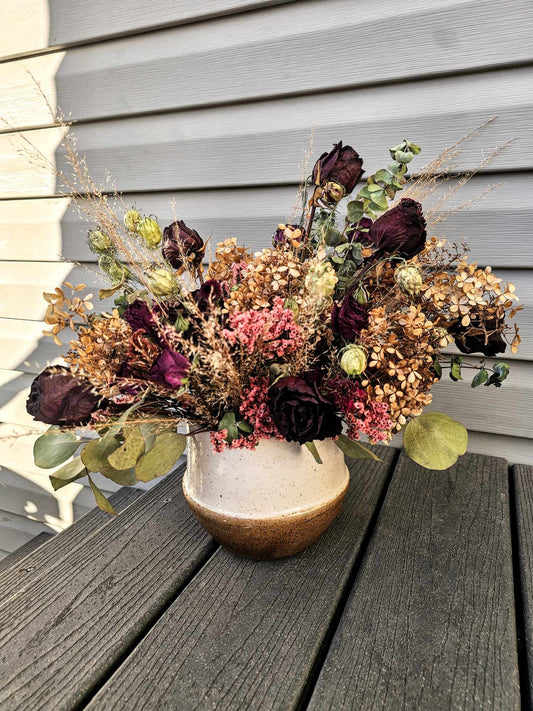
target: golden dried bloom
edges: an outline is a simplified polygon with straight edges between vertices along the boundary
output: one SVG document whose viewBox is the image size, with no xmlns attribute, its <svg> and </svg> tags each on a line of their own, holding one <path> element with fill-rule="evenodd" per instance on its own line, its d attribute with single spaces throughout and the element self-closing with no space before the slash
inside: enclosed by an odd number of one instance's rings
<svg viewBox="0 0 533 711">
<path fill-rule="evenodd" d="M 117 373 L 126 359 L 132 329 L 124 320 L 120 318 L 117 311 L 113 310 L 113 314 L 103 314 L 97 318 L 92 318 L 88 326 L 80 328 L 77 340 L 70 341 L 71 349 L 65 357 L 66 362 L 70 365 L 73 371 L 85 375 L 97 386 L 104 386 L 109 384 Z"/>
<path fill-rule="evenodd" d="M 208 268 L 207 275 L 207 279 L 216 279 L 222 282 L 235 283 L 235 269 L 241 270 L 253 260 L 252 255 L 245 247 L 237 246 L 237 238 L 230 238 L 222 242 L 218 243 L 215 254 L 215 258 Z"/>
<path fill-rule="evenodd" d="M 81 298 L 75 294 L 86 288 L 86 284 L 80 284 L 75 287 L 69 282 L 63 282 L 63 285 L 71 289 L 71 296 L 67 297 L 63 289 L 56 287 L 55 292 L 51 293 L 44 292 L 43 296 L 48 305 L 44 318 L 44 322 L 52 326 L 51 330 L 42 332 L 44 336 L 52 337 L 56 345 L 61 346 L 62 343 L 58 336 L 61 331 L 69 327 L 73 330 L 75 329 L 75 317 L 84 321 L 87 319 L 87 312 L 93 308 L 93 304 L 91 303 L 92 293 Z"/>
</svg>

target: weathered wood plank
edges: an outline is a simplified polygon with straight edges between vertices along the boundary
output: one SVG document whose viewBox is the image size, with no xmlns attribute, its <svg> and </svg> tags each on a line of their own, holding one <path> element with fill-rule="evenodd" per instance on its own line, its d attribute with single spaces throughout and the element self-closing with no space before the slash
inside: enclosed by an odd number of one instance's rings
<svg viewBox="0 0 533 711">
<path fill-rule="evenodd" d="M 524 647 L 522 651 L 524 655 L 523 662 L 527 669 L 527 681 L 530 688 L 522 688 L 523 694 L 528 700 L 530 706 L 533 702 L 533 466 L 518 464 L 511 468 L 511 476 L 513 484 L 514 504 L 516 514 L 517 548 L 520 576 L 520 593 L 519 598 L 522 604 Z"/>
<path fill-rule="evenodd" d="M 0 574 L 14 566 L 27 557 L 43 544 L 51 539 L 53 534 L 46 532 L 41 532 L 28 541 L 28 542 L 21 546 L 12 553 L 0 561 Z"/>
<path fill-rule="evenodd" d="M 52 124 L 50 113 L 26 67 L 45 91 L 73 120 L 92 120 L 132 114 L 178 110 L 221 103 L 252 100 L 426 77 L 465 70 L 484 69 L 530 61 L 533 57 L 529 32 L 533 19 L 533 7 L 528 0 L 448 0 L 436 6 L 431 0 L 406 7 L 388 0 L 375 8 L 348 0 L 329 0 L 325 6 L 323 2 L 294 3 L 196 24 L 158 31 L 7 63 L 0 66 L 0 115 L 16 128 Z M 335 70 L 323 59 L 327 47 L 335 57 Z M 354 42 L 354 36 L 365 37 L 365 42 Z M 388 38 L 394 36 L 394 52 Z M 411 51 L 416 41 L 417 52 Z"/>
<path fill-rule="evenodd" d="M 4 566 L 0 563 L 0 600 L 7 600 L 14 592 L 19 592 L 36 578 L 42 575 L 64 557 L 70 554 L 77 545 L 81 544 L 99 529 L 110 523 L 113 517 L 97 508 L 94 508 L 79 519 L 71 526 L 55 536 L 53 541 L 45 547 L 34 551 L 25 558 L 22 566 Z M 142 495 L 141 490 L 124 487 L 111 495 L 110 500 L 118 513 L 122 512 Z"/>
<path fill-rule="evenodd" d="M 430 232 L 455 242 L 468 241 L 472 258 L 483 264 L 491 264 L 495 267 L 533 267 L 533 255 L 523 247 L 533 240 L 533 208 L 530 197 L 533 192 L 533 173 L 502 174 L 498 175 L 476 176 L 450 199 L 448 209 L 453 209 L 478 197 L 490 186 L 499 185 L 490 194 L 461 211 L 451 214 Z M 129 193 L 122 196 L 125 206 L 135 205 L 148 214 L 155 214 L 162 225 L 169 224 L 177 216 L 196 228 L 200 234 L 211 239 L 208 257 L 217 241 L 236 236 L 241 243 L 256 250 L 268 246 L 277 223 L 285 222 L 296 215 L 297 184 L 284 187 L 212 190 L 171 193 Z M 0 248 L 11 260 L 38 261 L 58 261 L 60 256 L 77 261 L 91 262 L 96 258 L 87 246 L 86 237 L 89 226 L 69 199 L 60 197 L 0 201 Z M 443 184 L 433 199 L 425 201 L 425 209 L 429 208 L 437 199 L 456 187 L 455 180 Z"/>
<path fill-rule="evenodd" d="M 122 515 L 88 537 L 42 576 L 37 577 L 19 594 L 6 601 L 0 608 L 0 706 L 7 711 L 32 707 L 43 709 L 76 709 L 97 682 L 113 668 L 150 622 L 173 598 L 214 550 L 214 542 L 198 527 L 181 494 L 181 475 L 175 473 L 130 506 Z"/>
<path fill-rule="evenodd" d="M 112 3 L 101 0 L 94 0 L 89 7 L 85 0 L 3 0 L 0 14 L 4 33 L 4 39 L 0 57 L 21 56 L 51 47 L 75 45 L 90 41 L 97 41 L 111 37 L 158 29 L 165 26 L 177 25 L 292 1 L 288 0 L 194 0 L 160 0 L 146 11 L 146 4 L 138 0 L 116 0 Z"/>
<path fill-rule="evenodd" d="M 466 711 L 472 709 L 518 710 L 520 706 L 515 629 L 507 467 L 505 460 L 468 454 L 447 472 L 428 472 L 404 457 L 397 468 L 376 528 L 308 707 L 314 711 L 329 709 L 445 709 Z"/>
<path fill-rule="evenodd" d="M 275 185 L 300 182 L 301 166 L 312 128 L 316 127 L 315 138 L 316 154 L 339 139 L 355 144 L 365 161 L 365 168 L 370 173 L 386 165 L 389 159 L 387 147 L 406 135 L 424 146 L 424 163 L 496 113 L 499 119 L 470 141 L 456 162 L 458 171 L 478 167 L 490 147 L 515 139 L 490 165 L 491 171 L 529 169 L 533 166 L 533 106 L 529 93 L 533 69 L 527 68 L 483 73 L 401 84 L 244 104 L 82 124 L 76 127 L 79 152 L 86 155 L 89 169 L 96 181 L 105 185 L 109 174 L 120 192 L 128 192 Z M 0 198 L 52 196 L 59 192 L 54 171 L 43 164 L 41 169 L 28 160 L 24 140 L 8 133 L 0 135 Z M 48 128 L 23 133 L 48 159 L 66 171 L 57 128 Z"/>
<path fill-rule="evenodd" d="M 319 543 L 296 557 L 272 562 L 256 562 L 243 559 L 221 549 L 180 596 L 89 705 L 91 709 L 157 708 L 188 709 L 292 709 L 296 707 L 349 577 L 393 461 L 394 450 L 383 450 L 383 462 L 351 462 L 351 485 L 340 516 Z"/>
</svg>

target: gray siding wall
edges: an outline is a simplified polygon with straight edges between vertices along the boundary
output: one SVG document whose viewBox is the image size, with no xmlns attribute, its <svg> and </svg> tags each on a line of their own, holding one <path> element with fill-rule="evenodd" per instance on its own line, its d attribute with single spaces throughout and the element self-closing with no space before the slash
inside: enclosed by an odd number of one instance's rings
<svg viewBox="0 0 533 711">
<path fill-rule="evenodd" d="M 493 115 L 499 117 L 468 145 L 456 169 L 475 168 L 490 149 L 510 139 L 514 141 L 469 183 L 455 201 L 466 202 L 490 185 L 504 183 L 488 197 L 439 226 L 438 234 L 460 241 L 467 236 L 476 261 L 493 264 L 502 276 L 514 281 L 525 309 L 519 317 L 524 344 L 513 360 L 511 376 L 500 391 L 444 381 L 435 389 L 435 406 L 462 420 L 471 431 L 471 449 L 533 464 L 533 282 L 532 209 L 533 177 L 533 48 L 531 42 L 533 6 L 529 0 L 425 0 L 365 2 L 358 0 L 247 1 L 243 0 L 158 0 L 149 7 L 139 0 L 3 0 L 0 11 L 3 40 L 0 54 L 0 269 L 0 434 L 19 433 L 33 425 L 23 407 L 31 377 L 57 355 L 57 349 L 41 335 L 45 307 L 40 294 L 66 279 L 98 286 L 93 274 L 60 261 L 60 255 L 89 265 L 93 257 L 84 243 L 86 227 L 65 197 L 60 196 L 53 171 L 28 161 L 18 130 L 47 157 L 61 165 L 58 131 L 31 76 L 35 77 L 52 102 L 75 121 L 79 147 L 94 177 L 105 182 L 107 170 L 127 202 L 157 215 L 163 223 L 172 219 L 172 197 L 179 216 L 216 241 L 233 235 L 255 248 L 267 244 L 273 227 L 291 213 L 311 130 L 315 129 L 315 154 L 340 138 L 358 147 L 369 173 L 387 163 L 387 147 L 406 137 L 422 144 L 424 162 Z M 88 491 L 50 493 L 46 473 L 32 466 L 31 436 L 0 441 L 0 555 L 40 530 L 64 527 L 91 504 Z"/>
</svg>

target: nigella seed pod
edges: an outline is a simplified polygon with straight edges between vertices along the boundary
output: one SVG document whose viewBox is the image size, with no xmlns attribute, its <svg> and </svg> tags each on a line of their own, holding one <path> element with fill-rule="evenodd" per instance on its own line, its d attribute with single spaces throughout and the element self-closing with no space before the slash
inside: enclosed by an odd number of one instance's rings
<svg viewBox="0 0 533 711">
<path fill-rule="evenodd" d="M 123 220 L 125 228 L 130 232 L 136 232 L 139 224 L 142 219 L 142 215 L 135 209 L 129 209 L 125 214 Z"/>
<path fill-rule="evenodd" d="M 350 345 L 342 351 L 340 362 L 340 366 L 348 376 L 356 376 L 361 374 L 365 371 L 367 364 L 367 359 L 365 351 L 361 346 L 355 345 Z"/>
<path fill-rule="evenodd" d="M 91 251 L 97 254 L 102 254 L 114 251 L 114 246 L 112 241 L 108 234 L 100 230 L 91 230 L 88 234 L 88 241 Z"/>
<path fill-rule="evenodd" d="M 137 229 L 138 234 L 139 234 L 148 248 L 152 249 L 158 246 L 162 238 L 162 231 L 156 219 L 150 217 L 142 218 L 138 224 Z"/>
<path fill-rule="evenodd" d="M 120 284 L 130 277 L 131 275 L 128 269 L 123 265 L 114 257 L 108 254 L 102 254 L 98 260 L 99 267 L 110 277 L 114 285 Z"/>
<path fill-rule="evenodd" d="M 395 281 L 403 292 L 409 296 L 415 296 L 420 293 L 423 283 L 422 274 L 421 270 L 417 265 L 410 263 L 404 263 L 397 267 L 394 273 L 394 277 Z"/>
<path fill-rule="evenodd" d="M 171 272 L 162 268 L 154 268 L 148 272 L 147 277 L 150 289 L 155 296 L 170 296 L 176 294 L 178 286 Z"/>
</svg>

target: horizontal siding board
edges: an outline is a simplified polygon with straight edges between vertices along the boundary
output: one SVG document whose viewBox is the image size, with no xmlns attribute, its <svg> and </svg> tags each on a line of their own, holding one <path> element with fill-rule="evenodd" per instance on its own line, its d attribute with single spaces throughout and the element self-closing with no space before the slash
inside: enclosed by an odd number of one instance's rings
<svg viewBox="0 0 533 711">
<path fill-rule="evenodd" d="M 50 47 L 69 46 L 91 41 L 99 41 L 108 37 L 153 30 L 163 26 L 183 24 L 214 17 L 294 1 L 290 0 L 193 0 L 161 0 L 150 6 L 149 13 L 144 0 L 115 0 L 111 3 L 106 0 L 94 0 L 89 4 L 84 0 L 3 0 L 0 12 L 4 33 L 0 59 L 15 55 L 20 56 L 44 50 Z"/>
<path fill-rule="evenodd" d="M 533 23 L 533 5 L 527 0 L 485 0 L 417 3 L 411 10 L 388 2 L 383 12 L 368 13 L 351 0 L 324 2 L 296 3 L 267 9 L 252 16 L 240 14 L 202 24 L 170 29 L 73 49 L 59 56 L 47 55 L 17 62 L 27 66 L 46 92 L 75 120 L 106 118 L 136 113 L 169 111 L 207 105 L 397 81 L 528 61 L 533 58 L 529 29 Z M 18 84 L 14 83 L 13 61 L 0 67 L 0 86 L 4 86 L 5 105 L 0 100 L 0 114 L 17 127 L 50 124 L 49 113 L 29 74 Z M 334 57 L 335 72 L 324 56 Z M 365 37 L 365 42 L 354 41 L 354 37 Z"/>
<path fill-rule="evenodd" d="M 498 186 L 492 192 L 463 210 L 453 213 L 429 231 L 452 241 L 467 240 L 471 251 L 471 257 L 482 264 L 491 264 L 495 267 L 533 267 L 533 252 L 526 247 L 533 242 L 533 172 L 474 177 L 453 196 L 444 210 L 453 209 L 476 198 L 491 186 Z M 125 206 L 134 205 L 146 213 L 156 215 L 162 225 L 168 224 L 177 216 L 196 228 L 204 237 L 211 237 L 211 254 L 215 243 L 231 236 L 238 238 L 239 242 L 254 249 L 266 247 L 277 224 L 296 216 L 297 186 L 255 188 L 228 190 L 209 190 L 175 193 L 129 193 L 122 196 Z M 57 261 L 60 256 L 77 261 L 93 261 L 95 256 L 87 247 L 86 236 L 90 224 L 69 199 L 60 197 L 0 201 L 0 251 L 12 260 L 37 261 Z M 455 189 L 456 181 L 445 182 L 433 198 L 423 202 L 426 208 L 435 203 L 438 196 Z"/>
<path fill-rule="evenodd" d="M 368 174 L 384 166 L 388 160 L 387 147 L 406 136 L 421 143 L 424 152 L 413 167 L 418 168 L 481 123 L 497 113 L 498 119 L 468 143 L 456 162 L 456 170 L 477 168 L 491 147 L 516 139 L 491 162 L 490 171 L 528 169 L 533 166 L 533 100 L 530 92 L 533 68 L 506 71 L 303 97 L 295 97 L 260 103 L 84 124 L 75 128 L 79 153 L 85 154 L 90 172 L 97 182 L 105 185 L 109 175 L 119 191 L 127 192 L 297 184 L 301 177 L 304 152 L 315 127 L 315 154 L 340 139 L 355 143 L 364 158 Z M 54 170 L 31 161 L 23 137 L 4 133 L 0 138 L 0 198 L 51 196 L 60 192 Z M 68 173 L 60 144 L 59 129 L 49 128 L 22 133 L 53 164 Z"/>
</svg>

